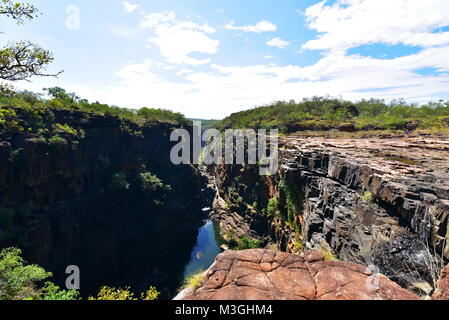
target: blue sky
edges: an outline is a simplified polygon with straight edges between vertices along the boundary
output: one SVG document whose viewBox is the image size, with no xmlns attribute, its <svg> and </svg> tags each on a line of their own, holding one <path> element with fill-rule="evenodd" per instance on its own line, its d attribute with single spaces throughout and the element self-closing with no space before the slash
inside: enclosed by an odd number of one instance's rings
<svg viewBox="0 0 449 320">
<path fill-rule="evenodd" d="M 388 99 L 403 98 L 413 103 L 449 98 L 449 15 L 449 0 L 335 0 L 331 1 L 207 0 L 130 0 L 126 2 L 119 0 L 31 0 L 44 14 L 37 19 L 19 26 L 3 18 L 0 39 L 2 43 L 22 39 L 30 40 L 53 52 L 55 59 L 50 71 L 65 70 L 58 79 L 36 78 L 30 83 L 20 83 L 15 86 L 39 92 L 45 87 L 60 86 L 92 101 L 96 100 L 125 107 L 136 108 L 145 106 L 165 108 L 181 112 L 189 117 L 204 118 L 221 118 L 235 112 L 277 100 L 299 99 L 315 95 L 333 95 L 355 100 L 363 98 L 376 97 Z"/>
</svg>

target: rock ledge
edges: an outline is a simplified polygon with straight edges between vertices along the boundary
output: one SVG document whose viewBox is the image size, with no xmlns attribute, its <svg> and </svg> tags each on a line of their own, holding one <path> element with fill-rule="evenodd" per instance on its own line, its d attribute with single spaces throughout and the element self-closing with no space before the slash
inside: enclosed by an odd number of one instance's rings
<svg viewBox="0 0 449 320">
<path fill-rule="evenodd" d="M 298 255 L 261 249 L 254 249 L 241 251 L 227 251 L 217 256 L 215 263 L 205 274 L 205 282 L 198 290 L 186 289 L 178 295 L 177 300 L 420 300 L 418 296 L 404 289 L 381 274 L 373 274 L 368 268 L 352 263 L 331 261 L 324 261 L 322 254 L 318 251 L 308 251 L 304 258 Z"/>
</svg>

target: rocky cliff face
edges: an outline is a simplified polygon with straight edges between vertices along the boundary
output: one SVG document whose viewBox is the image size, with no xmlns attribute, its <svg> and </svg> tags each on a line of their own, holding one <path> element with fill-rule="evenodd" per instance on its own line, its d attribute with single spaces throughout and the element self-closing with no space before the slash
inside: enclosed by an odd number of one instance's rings
<svg viewBox="0 0 449 320">
<path fill-rule="evenodd" d="M 190 251 L 196 240 L 198 228 L 202 222 L 200 196 L 201 181 L 195 169 L 188 166 L 173 166 L 169 158 L 171 145 L 169 138 L 173 124 L 169 123 L 155 122 L 140 126 L 132 122 L 111 116 L 102 116 L 73 111 L 53 110 L 54 123 L 66 124 L 84 135 L 75 139 L 66 132 L 61 132 L 58 139 L 46 139 L 21 132 L 4 135 L 0 142 L 0 247 L 18 246 L 24 249 L 25 256 L 30 262 L 39 264 L 53 272 L 58 279 L 63 280 L 66 266 L 75 265 L 80 266 L 82 291 L 89 294 L 96 291 L 101 285 L 133 285 L 136 290 L 153 284 L 162 289 L 175 289 L 179 281 L 174 275 L 181 274 L 184 263 L 190 259 Z"/>
<path fill-rule="evenodd" d="M 344 261 L 359 263 L 385 275 L 402 286 L 423 295 L 430 295 L 434 289 L 442 267 L 449 257 L 448 235 L 449 201 L 449 142 L 444 139 L 421 137 L 410 138 L 341 139 L 337 140 L 286 138 L 281 144 L 281 154 L 282 166 L 277 175 L 272 177 L 259 177 L 257 168 L 251 167 L 226 166 L 211 168 L 210 172 L 219 190 L 214 217 L 221 224 L 221 232 L 224 239 L 233 234 L 237 237 L 246 234 L 261 240 L 264 246 L 276 245 L 278 249 L 289 252 L 300 252 L 305 248 L 318 248 L 327 255 L 334 255 Z"/>
</svg>

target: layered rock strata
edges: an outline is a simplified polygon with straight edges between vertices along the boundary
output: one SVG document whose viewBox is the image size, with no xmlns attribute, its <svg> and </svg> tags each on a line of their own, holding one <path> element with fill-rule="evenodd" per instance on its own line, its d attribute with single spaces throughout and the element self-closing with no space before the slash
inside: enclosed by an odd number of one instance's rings
<svg viewBox="0 0 449 320">
<path fill-rule="evenodd" d="M 289 252 L 301 251 L 303 247 L 316 248 L 334 253 L 340 260 L 363 264 L 373 271 L 382 273 L 402 286 L 424 295 L 430 295 L 434 289 L 441 269 L 449 257 L 448 231 L 449 213 L 449 142 L 445 139 L 419 136 L 389 139 L 385 137 L 365 139 L 334 139 L 286 137 L 280 144 L 282 165 L 277 175 L 270 177 L 259 176 L 256 167 L 223 166 L 210 169 L 210 174 L 219 191 L 216 202 L 215 220 L 220 224 L 223 238 L 232 231 L 236 236 L 247 234 L 262 241 L 263 245 L 275 244 L 278 249 Z M 275 199 L 279 210 L 270 209 L 269 199 Z"/>
</svg>

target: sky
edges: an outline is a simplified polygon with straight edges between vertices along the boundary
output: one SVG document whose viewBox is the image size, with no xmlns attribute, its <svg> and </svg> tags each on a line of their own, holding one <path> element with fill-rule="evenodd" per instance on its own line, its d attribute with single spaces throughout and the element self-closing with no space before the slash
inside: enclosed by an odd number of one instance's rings
<svg viewBox="0 0 449 320">
<path fill-rule="evenodd" d="M 0 26 L 0 45 L 22 39 L 30 40 L 51 51 L 56 58 L 48 72 L 65 71 L 57 78 L 33 78 L 31 82 L 14 83 L 18 88 L 41 92 L 43 88 L 58 86 L 89 100 L 131 108 L 150 107 L 168 109 L 182 113 L 191 118 L 219 119 L 239 111 L 281 100 L 299 100 L 317 95 L 328 95 L 353 100 L 375 97 L 389 100 L 403 98 L 410 102 L 421 103 L 449 98 L 449 0 L 332 0 L 327 1 L 305 0 L 125 0 L 29 0 L 43 12 L 39 18 L 19 26 L 3 17 Z"/>
</svg>

